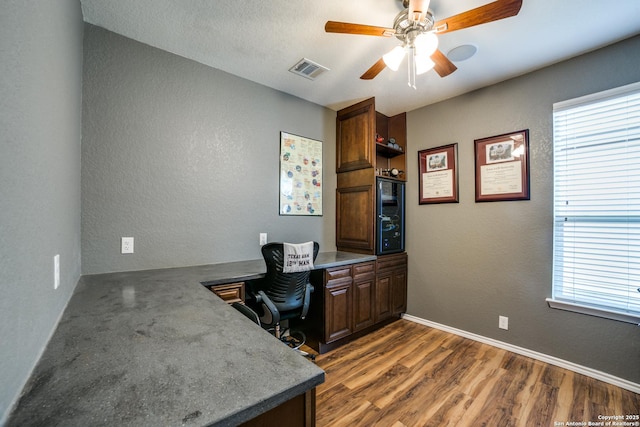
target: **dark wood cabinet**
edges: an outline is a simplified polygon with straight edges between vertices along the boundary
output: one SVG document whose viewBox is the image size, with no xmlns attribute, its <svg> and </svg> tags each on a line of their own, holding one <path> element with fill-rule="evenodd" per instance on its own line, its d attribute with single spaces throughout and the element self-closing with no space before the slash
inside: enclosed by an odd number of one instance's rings
<svg viewBox="0 0 640 427">
<path fill-rule="evenodd" d="M 375 265 L 372 261 L 367 263 L 353 264 L 353 328 L 354 332 L 359 331 L 371 326 L 375 323 L 374 313 L 375 299 Z"/>
<path fill-rule="evenodd" d="M 378 134 L 384 138 L 382 142 L 376 145 L 376 168 L 384 170 L 389 170 L 395 168 L 402 172 L 398 179 L 405 181 L 407 180 L 406 171 L 406 158 L 405 154 L 407 145 L 406 130 L 406 113 L 401 113 L 397 115 L 389 117 L 378 113 L 376 117 L 376 125 L 378 129 Z M 391 147 L 387 144 L 392 137 L 399 148 Z M 386 129 L 386 134 L 379 129 Z"/>
<path fill-rule="evenodd" d="M 285 402 L 278 406 L 240 425 L 242 427 L 264 427 L 268 426 L 289 427 L 315 427 L 316 423 L 316 389 L 314 388 L 306 392 Z"/>
<path fill-rule="evenodd" d="M 324 284 L 324 300 L 325 304 L 324 317 L 324 329 L 323 338 L 324 342 L 329 343 L 350 335 L 353 331 L 353 321 L 352 317 L 353 303 L 353 282 L 351 266 L 326 269 L 324 272 L 325 277 Z"/>
<path fill-rule="evenodd" d="M 406 149 L 406 113 L 401 113 L 390 117 L 375 111 L 375 98 L 371 98 L 338 111 L 336 118 L 336 172 L 341 173 L 361 169 L 372 168 L 384 169 L 397 168 L 405 173 L 406 163 L 405 155 Z M 397 146 L 389 146 L 391 138 Z M 406 181 L 406 174 L 399 178 Z M 383 139 L 378 142 L 377 137 Z"/>
<path fill-rule="evenodd" d="M 397 315 L 405 312 L 407 305 L 407 270 L 408 258 L 406 253 L 399 253 L 390 255 L 378 256 L 376 263 L 377 278 L 376 285 L 377 292 L 376 296 L 381 303 L 377 305 L 377 309 L 376 313 L 379 319 Z"/>
<path fill-rule="evenodd" d="M 337 178 L 336 201 L 336 244 L 338 251 L 344 251 L 371 254 L 376 254 L 376 177 L 393 168 L 403 171 L 398 180 L 406 180 L 406 112 L 390 117 L 375 111 L 375 99 L 371 98 L 339 111 L 336 117 L 336 162 Z M 309 317 L 311 329 L 309 344 L 322 353 L 363 335 L 399 317 L 406 309 L 407 261 L 406 253 L 388 255 L 380 255 L 376 261 L 358 263 L 342 267 L 327 268 L 323 273 L 312 272 L 313 285 L 318 289 L 322 289 L 323 298 L 312 299 Z M 393 139 L 393 144 L 389 146 L 389 139 Z"/>
<path fill-rule="evenodd" d="M 406 307 L 406 253 L 377 257 L 383 261 L 369 261 L 312 272 L 312 282 L 316 290 L 322 289 L 323 298 L 312 298 L 307 327 L 309 345 L 321 354 L 399 318 Z M 377 270 L 381 264 L 382 270 Z"/>
<path fill-rule="evenodd" d="M 392 316 L 407 311 L 407 253 L 379 256 L 376 267 L 380 275 L 386 276 L 390 275 L 389 297 L 390 295 L 389 307 Z"/>
<path fill-rule="evenodd" d="M 393 274 L 391 270 L 381 271 L 376 275 L 376 298 L 375 317 L 375 321 L 379 322 L 389 318 L 392 316 L 392 282 Z"/>
<path fill-rule="evenodd" d="M 375 264 L 374 260 L 347 265 L 312 271 L 311 279 L 316 291 L 321 289 L 323 298 L 312 298 L 307 324 L 308 344 L 322 354 L 335 346 L 331 345 L 347 338 L 357 332 L 374 324 L 374 306 Z"/>
<path fill-rule="evenodd" d="M 375 250 L 375 177 L 373 168 L 367 168 L 338 174 L 337 179 L 336 202 L 336 246 L 339 251 L 348 251 L 373 254 Z"/>
<path fill-rule="evenodd" d="M 323 318 L 324 330 L 322 334 L 324 343 L 330 343 L 346 337 L 353 333 L 366 328 L 374 324 L 375 320 L 374 316 L 375 262 L 365 262 L 346 266 L 326 269 L 324 273 L 324 309 Z"/>
<path fill-rule="evenodd" d="M 359 169 L 375 167 L 376 156 L 375 141 L 375 137 L 376 131 L 375 127 L 376 119 L 375 104 L 374 97 L 338 111 L 336 121 L 336 135 L 337 139 L 336 156 L 336 169 L 338 173 Z"/>
<path fill-rule="evenodd" d="M 377 175 L 383 175 L 393 167 L 403 172 L 397 179 L 406 180 L 406 112 L 390 117 L 375 111 L 375 99 L 371 98 L 337 112 L 336 120 L 336 169 L 338 173 L 336 196 L 336 246 L 339 251 L 348 251 L 371 254 L 375 254 L 376 196 L 375 188 Z M 390 137 L 394 140 L 397 147 L 388 145 Z M 382 137 L 382 142 L 376 142 L 376 136 Z"/>
<path fill-rule="evenodd" d="M 400 265 L 396 268 L 394 270 L 392 278 L 392 286 L 391 290 L 392 300 L 392 315 L 398 315 L 406 312 L 407 308 L 407 263 L 405 258 L 404 264 Z"/>
</svg>

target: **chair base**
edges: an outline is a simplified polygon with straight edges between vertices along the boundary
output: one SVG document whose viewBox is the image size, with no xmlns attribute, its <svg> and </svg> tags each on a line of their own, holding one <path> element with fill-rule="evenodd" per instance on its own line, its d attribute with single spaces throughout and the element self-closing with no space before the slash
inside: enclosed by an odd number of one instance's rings
<svg viewBox="0 0 640 427">
<path fill-rule="evenodd" d="M 288 328 L 281 332 L 279 327 L 276 327 L 276 333 L 277 333 L 276 337 L 295 351 L 306 357 L 310 358 L 311 360 L 315 360 L 316 355 L 305 351 L 299 348 L 306 343 L 306 336 L 303 332 L 299 331 L 290 332 Z"/>
</svg>

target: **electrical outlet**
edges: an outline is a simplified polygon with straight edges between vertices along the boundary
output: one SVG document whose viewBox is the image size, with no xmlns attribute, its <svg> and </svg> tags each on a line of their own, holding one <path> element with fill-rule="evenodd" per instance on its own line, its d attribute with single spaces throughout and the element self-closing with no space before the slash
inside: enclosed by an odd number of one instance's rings
<svg viewBox="0 0 640 427">
<path fill-rule="evenodd" d="M 60 284 L 60 256 L 61 255 L 57 254 L 54 257 L 54 289 L 58 288 Z"/>
<path fill-rule="evenodd" d="M 267 242 L 267 233 L 260 233 L 259 237 L 259 241 L 261 246 L 266 244 Z"/>
<path fill-rule="evenodd" d="M 508 330 L 508 317 L 503 316 L 499 316 L 499 328 L 501 329 Z"/>
<path fill-rule="evenodd" d="M 134 253 L 134 238 L 132 237 L 122 237 L 121 242 L 121 253 L 124 254 L 129 254 Z"/>
</svg>

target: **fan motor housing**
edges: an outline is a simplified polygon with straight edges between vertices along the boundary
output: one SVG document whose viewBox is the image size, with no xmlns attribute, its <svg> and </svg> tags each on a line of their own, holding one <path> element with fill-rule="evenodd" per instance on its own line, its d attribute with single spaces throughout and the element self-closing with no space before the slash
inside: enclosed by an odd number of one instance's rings
<svg viewBox="0 0 640 427">
<path fill-rule="evenodd" d="M 412 41 L 409 39 L 414 39 L 418 35 L 432 30 L 435 20 L 432 10 L 428 10 L 424 20 L 420 21 L 413 21 L 409 19 L 408 9 L 404 9 L 395 18 L 393 26 L 396 38 L 405 43 Z M 408 35 L 412 33 L 414 33 L 411 38 Z"/>
</svg>

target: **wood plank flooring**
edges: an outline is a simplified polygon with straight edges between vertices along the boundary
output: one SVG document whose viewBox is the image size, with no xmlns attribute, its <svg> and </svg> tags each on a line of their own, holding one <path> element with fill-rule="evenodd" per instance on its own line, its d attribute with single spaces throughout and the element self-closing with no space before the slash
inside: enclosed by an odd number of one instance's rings
<svg viewBox="0 0 640 427">
<path fill-rule="evenodd" d="M 419 426 L 557 426 L 570 422 L 598 422 L 598 415 L 631 415 L 640 413 L 640 395 L 633 393 L 567 370 L 481 343 L 406 320 L 399 320 L 354 342 L 316 358 L 316 363 L 326 371 L 326 382 L 317 388 L 317 427 L 364 426 L 406 427 Z"/>
</svg>

